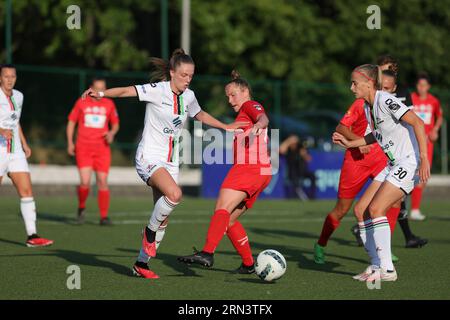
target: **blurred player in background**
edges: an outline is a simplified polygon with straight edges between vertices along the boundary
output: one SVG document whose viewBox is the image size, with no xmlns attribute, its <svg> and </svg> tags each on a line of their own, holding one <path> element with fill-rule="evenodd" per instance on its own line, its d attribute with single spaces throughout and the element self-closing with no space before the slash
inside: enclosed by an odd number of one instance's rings
<svg viewBox="0 0 450 320">
<path fill-rule="evenodd" d="M 398 222 L 404 235 L 405 239 L 405 248 L 419 248 L 427 244 L 429 241 L 413 234 L 409 225 L 408 217 L 408 213 L 406 209 L 406 204 L 404 199 L 401 203 L 400 213 L 398 215 Z M 390 70 L 395 74 L 397 80 L 399 69 L 399 65 L 396 59 L 390 55 L 383 55 L 378 57 L 377 63 L 380 67 L 381 71 Z M 400 85 L 396 83 L 395 91 L 391 93 L 399 99 L 403 103 L 409 107 L 412 107 L 412 102 L 410 94 L 406 87 Z M 356 225 L 352 227 L 352 232 L 357 239 L 358 243 L 360 243 L 359 227 Z"/>
<path fill-rule="evenodd" d="M 212 267 L 214 262 L 214 253 L 225 233 L 241 257 L 243 262 L 236 272 L 242 274 L 249 274 L 254 273 L 254 262 L 247 234 L 243 226 L 238 220 L 241 215 L 253 206 L 259 195 L 267 186 L 271 179 L 271 166 L 268 154 L 268 134 L 267 129 L 269 120 L 262 105 L 252 99 L 250 86 L 246 80 L 240 77 L 239 73 L 233 71 L 231 81 L 226 85 L 225 90 L 228 102 L 237 114 L 236 122 L 248 122 L 241 132 L 235 132 L 233 149 L 234 157 L 234 164 L 223 181 L 216 204 L 214 213 L 211 218 L 206 238 L 206 242 L 202 250 L 191 255 L 179 257 L 179 261 L 188 264 L 198 264 L 208 267 Z"/>
<path fill-rule="evenodd" d="M 98 189 L 98 193 L 97 197 L 100 216 L 100 225 L 110 225 L 111 221 L 108 216 L 108 212 L 110 203 L 110 193 L 107 182 L 108 174 L 111 162 L 111 152 L 110 145 L 113 141 L 119 129 L 119 119 L 114 102 L 110 99 L 103 97 L 88 97 L 85 99 L 79 98 L 76 102 L 68 117 L 68 121 L 66 130 L 67 142 L 67 151 L 69 155 L 75 156 L 80 178 L 80 184 L 78 188 L 78 223 L 83 223 L 85 219 L 85 212 L 86 202 L 90 189 L 92 171 L 96 172 L 96 181 Z M 91 88 L 96 91 L 106 91 L 106 81 L 102 78 L 94 78 L 91 84 Z M 74 133 L 76 125 L 78 124 L 76 144 L 74 144 Z"/>
<path fill-rule="evenodd" d="M 428 157 L 431 167 L 433 159 L 434 142 L 439 138 L 439 131 L 443 121 L 442 112 L 440 102 L 436 97 L 429 93 L 431 86 L 429 77 L 425 72 L 418 75 L 416 83 L 416 92 L 412 93 L 411 97 L 415 113 L 424 121 L 426 133 L 428 137 Z M 422 198 L 422 194 L 425 184 L 419 184 L 414 189 L 411 195 L 411 207 L 410 218 L 413 220 L 418 220 L 420 221 L 425 219 L 425 215 L 422 214 L 420 210 L 420 206 Z"/>
<path fill-rule="evenodd" d="M 238 123 L 227 125 L 219 121 L 201 109 L 193 91 L 188 88 L 194 75 L 195 65 L 193 59 L 181 49 L 175 49 L 169 61 L 153 57 L 151 61 L 156 69 L 152 76 L 160 82 L 125 87 L 113 88 L 100 92 L 91 87 L 83 93 L 83 97 L 91 96 L 95 98 L 110 97 L 136 97 L 141 101 L 146 102 L 146 110 L 143 134 L 136 153 L 135 163 L 137 172 L 141 178 L 153 191 L 154 208 L 148 224 L 143 230 L 141 251 L 133 267 L 134 276 L 155 279 L 160 277 L 148 268 L 148 263 L 151 258 L 156 256 L 156 251 L 165 234 L 165 230 L 171 213 L 181 201 L 182 195 L 181 189 L 178 185 L 179 165 L 179 140 L 188 117 L 197 119 L 212 127 L 229 130 L 233 130 L 243 125 Z"/>
<path fill-rule="evenodd" d="M 333 135 L 333 141 L 347 148 L 369 145 L 377 142 L 390 161 L 384 170 L 378 174 L 355 206 L 355 214 L 357 218 L 365 248 L 371 259 L 371 265 L 362 273 L 354 277 L 354 279 L 371 282 L 376 280 L 393 281 L 397 280 L 397 273 L 392 263 L 391 250 L 391 234 L 389 224 L 385 215 L 387 210 L 412 190 L 418 179 L 424 183 L 429 179 L 430 169 L 427 154 L 426 138 L 423 121 L 394 95 L 381 91 L 381 83 L 382 77 L 380 68 L 376 65 L 367 64 L 355 68 L 352 73 L 352 84 L 351 89 L 356 98 L 363 98 L 366 103 L 365 108 L 366 118 L 369 124 L 370 132 L 362 138 L 350 141 L 336 131 Z"/>
<path fill-rule="evenodd" d="M 303 142 L 297 135 L 291 135 L 281 143 L 279 151 L 281 155 L 285 155 L 286 159 L 288 175 L 288 179 L 296 194 L 301 200 L 315 199 L 316 185 L 316 178 L 314 172 L 310 171 L 308 165 L 312 160 L 312 158 Z M 306 177 L 311 183 L 309 196 L 303 191 L 303 181 Z"/>
<path fill-rule="evenodd" d="M 31 150 L 28 145 L 19 122 L 21 116 L 24 97 L 22 93 L 14 89 L 17 77 L 16 68 L 12 65 L 2 65 L 0 69 L 0 184 L 5 173 L 12 181 L 20 198 L 20 209 L 25 225 L 27 236 L 26 245 L 29 247 L 38 247 L 51 245 L 54 241 L 37 236 L 36 219 L 36 206 L 33 196 L 31 180 L 27 160 L 31 155 Z"/>
</svg>

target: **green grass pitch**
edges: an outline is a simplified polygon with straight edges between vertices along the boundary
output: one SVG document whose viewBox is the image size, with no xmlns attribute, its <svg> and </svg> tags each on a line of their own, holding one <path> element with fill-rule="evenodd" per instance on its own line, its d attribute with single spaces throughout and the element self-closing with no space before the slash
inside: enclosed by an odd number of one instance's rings
<svg viewBox="0 0 450 320">
<path fill-rule="evenodd" d="M 237 275 L 229 272 L 240 265 L 240 260 L 226 236 L 217 248 L 214 268 L 188 267 L 177 262 L 175 257 L 192 253 L 192 246 L 202 247 L 215 201 L 186 198 L 172 214 L 165 238 L 159 249 L 157 257 L 150 262 L 150 267 L 162 277 L 157 280 L 148 280 L 132 277 L 130 269 L 139 251 L 142 227 L 146 224 L 153 206 L 150 198 L 113 198 L 111 205 L 111 218 L 116 225 L 102 228 L 98 224 L 98 211 L 95 198 L 88 200 L 87 224 L 80 226 L 74 224 L 76 205 L 75 197 L 37 197 L 38 217 L 38 230 L 40 234 L 55 240 L 55 245 L 45 248 L 28 248 L 24 246 L 25 235 L 23 222 L 19 214 L 18 199 L 2 197 L 0 203 L 0 299 L 255 299 L 450 299 L 450 265 L 450 201 L 423 201 L 423 211 L 429 218 L 423 222 L 411 222 L 413 232 L 429 239 L 429 245 L 420 249 L 405 249 L 403 236 L 398 226 L 393 238 L 393 251 L 400 259 L 396 266 L 400 278 L 394 283 L 381 283 L 381 290 L 369 290 L 364 283 L 352 280 L 351 276 L 362 271 L 367 266 L 367 257 L 363 249 L 357 246 L 349 230 L 354 221 L 351 215 L 344 219 L 327 246 L 327 263 L 321 267 L 313 262 L 312 248 L 320 232 L 325 215 L 335 202 L 329 201 L 308 202 L 290 201 L 260 201 L 241 219 L 248 232 L 254 255 L 266 248 L 279 250 L 287 259 L 287 273 L 275 283 L 265 283 L 254 275 Z M 81 268 L 81 290 L 69 290 L 65 284 L 69 275 L 66 271 L 71 264 Z"/>
</svg>

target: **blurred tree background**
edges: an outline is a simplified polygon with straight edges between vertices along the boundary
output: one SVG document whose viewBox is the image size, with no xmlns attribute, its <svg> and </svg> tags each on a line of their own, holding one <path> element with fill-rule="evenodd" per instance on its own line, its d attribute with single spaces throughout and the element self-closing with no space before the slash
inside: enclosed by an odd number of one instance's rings
<svg viewBox="0 0 450 320">
<path fill-rule="evenodd" d="M 255 87 L 255 97 L 270 107 L 281 103 L 283 114 L 320 108 L 344 111 L 353 98 L 348 89 L 351 69 L 360 64 L 374 62 L 379 55 L 388 53 L 400 60 L 400 82 L 413 87 L 416 74 L 423 70 L 428 72 L 433 82 L 433 90 L 447 107 L 449 102 L 450 68 L 449 60 L 450 1 L 406 0 L 359 1 L 355 0 L 267 0 L 247 1 L 225 0 L 191 0 L 191 54 L 196 62 L 197 74 L 192 85 L 205 109 L 216 115 L 224 114 L 228 108 L 223 97 L 223 84 L 232 69 L 237 68 Z M 109 85 L 126 85 L 146 81 L 149 70 L 149 56 L 161 56 L 161 0 L 13 0 L 13 62 L 21 66 L 17 88 L 25 92 L 25 106 L 35 111 L 24 114 L 24 127 L 34 131 L 41 141 L 55 140 L 57 149 L 64 143 L 64 129 L 67 114 L 79 94 L 81 84 L 85 84 L 93 74 L 102 73 L 107 76 Z M 118 142 L 136 142 L 142 125 L 143 107 L 131 111 L 122 107 L 118 112 L 127 120 L 118 136 Z M 180 46 L 181 0 L 168 0 L 168 6 L 170 51 Z M 78 5 L 81 10 L 81 30 L 70 30 L 66 27 L 67 9 L 71 5 Z M 365 26 L 368 18 L 367 7 L 374 4 L 381 8 L 381 29 L 370 30 Z M 5 0 L 0 5 L 0 43 L 5 43 Z M 26 66 L 56 67 L 72 69 L 50 69 L 46 72 Z M 1 62 L 6 60 L 6 51 L 4 47 L 0 53 Z M 118 106 L 137 103 L 117 101 Z M 54 122 L 49 125 L 50 114 Z"/>
</svg>

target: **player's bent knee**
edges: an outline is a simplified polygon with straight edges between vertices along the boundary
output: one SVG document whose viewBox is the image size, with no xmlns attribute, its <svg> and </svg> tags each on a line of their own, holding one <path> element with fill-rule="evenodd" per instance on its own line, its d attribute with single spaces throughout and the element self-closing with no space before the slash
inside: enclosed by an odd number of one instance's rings
<svg viewBox="0 0 450 320">
<path fill-rule="evenodd" d="M 375 218 L 381 216 L 381 209 L 379 205 L 375 204 L 370 204 L 368 208 L 368 212 L 369 212 L 371 218 Z"/>
<path fill-rule="evenodd" d="M 181 201 L 182 197 L 182 193 L 181 189 L 177 187 L 170 191 L 166 196 L 172 203 L 178 203 Z"/>
<path fill-rule="evenodd" d="M 354 208 L 354 213 L 355 217 L 359 220 L 363 219 L 364 211 L 364 209 L 360 206 L 356 205 Z"/>
</svg>

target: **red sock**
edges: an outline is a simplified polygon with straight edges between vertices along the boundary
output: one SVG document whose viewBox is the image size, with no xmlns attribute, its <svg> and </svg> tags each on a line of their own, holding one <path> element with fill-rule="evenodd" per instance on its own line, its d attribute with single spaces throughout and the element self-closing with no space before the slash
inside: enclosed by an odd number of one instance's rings
<svg viewBox="0 0 450 320">
<path fill-rule="evenodd" d="M 84 209 L 86 206 L 86 201 L 88 197 L 89 191 L 90 189 L 88 188 L 79 186 L 77 189 L 79 205 L 78 206 L 79 208 Z"/>
<path fill-rule="evenodd" d="M 322 230 L 318 243 L 321 246 L 326 246 L 329 239 L 331 235 L 334 231 L 339 225 L 340 221 L 336 219 L 329 214 L 328 214 L 324 222 Z"/>
<path fill-rule="evenodd" d="M 249 266 L 253 265 L 254 262 L 249 242 L 248 237 L 244 228 L 240 222 L 236 221 L 232 226 L 227 229 L 227 235 L 231 241 L 234 247 L 241 257 L 244 265 Z"/>
<path fill-rule="evenodd" d="M 400 208 L 394 207 L 392 207 L 387 211 L 386 216 L 387 219 L 391 230 L 391 234 L 394 232 L 397 221 L 398 216 L 400 211 Z"/>
<path fill-rule="evenodd" d="M 106 218 L 108 214 L 110 199 L 110 193 L 108 189 L 106 190 L 98 190 L 98 203 L 101 219 Z"/>
<path fill-rule="evenodd" d="M 411 197 L 411 208 L 412 210 L 421 208 L 420 207 L 420 203 L 421 204 L 423 188 L 421 187 L 415 187 L 412 192 Z"/>
<path fill-rule="evenodd" d="M 207 234 L 206 243 L 202 251 L 209 253 L 213 253 L 227 230 L 228 224 L 229 224 L 230 214 L 227 210 L 220 209 L 215 211 L 214 215 L 212 216 Z"/>
</svg>

